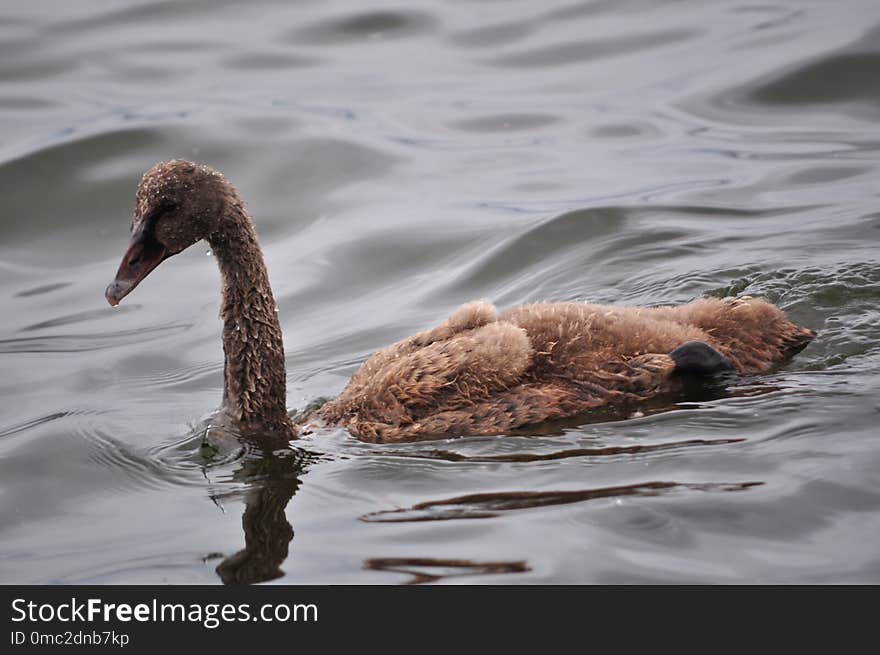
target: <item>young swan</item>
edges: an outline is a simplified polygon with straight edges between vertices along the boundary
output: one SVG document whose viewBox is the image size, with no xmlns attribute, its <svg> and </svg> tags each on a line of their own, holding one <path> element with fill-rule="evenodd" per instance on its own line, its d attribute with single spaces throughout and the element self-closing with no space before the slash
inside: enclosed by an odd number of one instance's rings
<svg viewBox="0 0 880 655">
<path fill-rule="evenodd" d="M 570 302 L 529 304 L 500 313 L 485 301 L 460 306 L 445 322 L 373 354 L 352 377 L 342 394 L 319 409 L 315 422 L 345 427 L 357 438 L 369 442 L 390 442 L 445 436 L 498 434 L 532 424 L 575 415 L 601 406 L 625 404 L 681 388 L 684 379 L 729 373 L 750 374 L 765 371 L 804 348 L 816 334 L 791 323 L 781 310 L 761 300 L 745 297 L 724 299 L 704 298 L 682 306 L 650 308 L 614 307 Z M 287 414 L 284 353 L 276 306 L 253 223 L 234 187 L 219 172 L 181 159 L 156 164 L 144 176 L 137 191 L 131 239 L 115 279 L 106 289 L 106 298 L 114 307 L 161 262 L 204 238 L 215 253 L 223 279 L 224 414 L 245 436 L 295 438 L 299 431 Z"/>
</svg>

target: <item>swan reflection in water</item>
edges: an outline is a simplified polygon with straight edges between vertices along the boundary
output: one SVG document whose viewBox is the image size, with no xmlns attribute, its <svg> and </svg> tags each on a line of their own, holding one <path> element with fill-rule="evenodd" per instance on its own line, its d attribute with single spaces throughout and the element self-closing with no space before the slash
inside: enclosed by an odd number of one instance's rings
<svg viewBox="0 0 880 655">
<path fill-rule="evenodd" d="M 242 522 L 245 548 L 226 557 L 215 568 L 223 584 L 249 584 L 269 581 L 284 576 L 282 565 L 288 556 L 294 531 L 286 515 L 286 507 L 300 487 L 308 467 L 322 458 L 321 454 L 287 446 L 273 451 L 246 447 L 231 482 L 247 484 Z M 359 520 L 371 523 L 391 523 L 493 518 L 512 511 L 588 501 L 613 497 L 646 497 L 685 493 L 743 492 L 764 483 L 757 480 L 726 482 L 685 483 L 669 480 L 652 480 L 633 484 L 560 491 L 495 491 L 425 501 L 406 508 L 374 511 L 360 516 Z M 361 562 L 364 570 L 409 575 L 404 584 L 422 584 L 455 577 L 523 573 L 532 570 L 526 560 L 506 561 L 416 557 L 368 557 Z M 468 456 L 443 450 L 411 451 L 389 451 L 386 456 L 455 461 L 525 461 L 588 457 L 618 456 L 624 453 L 656 450 L 727 447 L 747 440 L 743 439 L 695 439 L 640 446 L 634 451 L 617 447 L 563 450 L 541 455 L 518 453 L 498 457 Z"/>
<path fill-rule="evenodd" d="M 313 462 L 320 458 L 320 454 L 296 448 L 287 448 L 273 451 L 246 449 L 239 466 L 231 478 L 233 482 L 246 484 L 245 507 L 242 517 L 245 547 L 232 555 L 225 557 L 215 569 L 222 582 L 228 585 L 251 584 L 270 581 L 285 575 L 281 567 L 288 556 L 295 531 L 286 516 L 286 507 L 302 484 L 302 477 Z M 412 575 L 405 583 L 414 584 L 437 581 L 442 578 L 486 574 L 515 573 L 531 570 L 524 561 L 508 562 L 504 561 L 482 562 L 463 559 L 439 559 L 428 557 L 396 558 L 373 557 L 363 560 L 363 569 Z M 211 555 L 205 560 L 223 556 Z"/>
<path fill-rule="evenodd" d="M 224 584 L 249 584 L 269 581 L 283 576 L 282 564 L 287 559 L 294 530 L 286 516 L 286 507 L 301 485 L 301 478 L 309 466 L 319 455 L 301 449 L 288 448 L 274 451 L 246 449 L 239 466 L 231 478 L 233 482 L 246 484 L 245 507 L 242 517 L 245 547 L 234 554 L 224 558 L 215 569 Z"/>
</svg>

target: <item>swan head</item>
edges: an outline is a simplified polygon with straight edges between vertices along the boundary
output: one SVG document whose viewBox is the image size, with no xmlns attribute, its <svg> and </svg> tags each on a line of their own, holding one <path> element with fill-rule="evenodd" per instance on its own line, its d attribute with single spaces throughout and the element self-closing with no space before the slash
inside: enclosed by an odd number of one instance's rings
<svg viewBox="0 0 880 655">
<path fill-rule="evenodd" d="M 216 232 L 220 226 L 227 204 L 235 195 L 228 181 L 216 170 L 184 160 L 172 160 L 157 164 L 145 173 L 138 187 L 129 243 L 115 278 L 106 289 L 105 297 L 114 307 L 163 261 Z"/>
</svg>

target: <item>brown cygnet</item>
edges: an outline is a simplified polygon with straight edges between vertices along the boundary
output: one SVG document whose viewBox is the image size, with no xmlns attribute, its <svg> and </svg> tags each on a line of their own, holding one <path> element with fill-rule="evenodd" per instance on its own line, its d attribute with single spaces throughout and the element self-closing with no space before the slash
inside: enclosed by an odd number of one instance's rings
<svg viewBox="0 0 880 655">
<path fill-rule="evenodd" d="M 796 326 L 774 305 L 752 297 L 704 298 L 676 307 L 616 307 L 574 302 L 536 303 L 499 312 L 488 302 L 474 302 L 461 306 L 445 322 L 376 352 L 366 360 L 337 398 L 324 404 L 310 420 L 322 425 L 346 427 L 356 438 L 370 442 L 395 442 L 434 437 L 504 434 L 516 428 L 577 415 L 599 407 L 628 404 L 680 389 L 685 380 L 722 374 L 759 374 L 803 349 L 816 336 L 812 330 Z M 137 191 L 131 240 L 115 279 L 106 289 L 107 300 L 115 306 L 161 262 L 204 238 L 215 254 L 223 277 L 222 321 L 225 359 L 223 412 L 241 434 L 292 439 L 300 433 L 287 412 L 284 355 L 277 309 L 254 225 L 236 189 L 219 171 L 181 159 L 156 164 L 144 176 Z"/>
</svg>

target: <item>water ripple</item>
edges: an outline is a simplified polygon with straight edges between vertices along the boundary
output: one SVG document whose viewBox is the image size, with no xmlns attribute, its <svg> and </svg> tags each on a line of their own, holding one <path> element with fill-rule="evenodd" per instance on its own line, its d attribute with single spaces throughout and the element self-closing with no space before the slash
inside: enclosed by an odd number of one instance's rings
<svg viewBox="0 0 880 655">
<path fill-rule="evenodd" d="M 472 494 L 440 500 L 417 503 L 410 508 L 372 512 L 361 517 L 362 521 L 387 523 L 486 518 L 496 517 L 502 512 L 555 505 L 567 504 L 599 499 L 632 496 L 654 496 L 680 491 L 726 492 L 741 491 L 765 484 L 758 481 L 735 483 L 682 483 L 663 481 L 653 481 L 629 485 L 570 491 L 552 491 L 536 492 L 528 491 L 494 492 Z"/>
<path fill-rule="evenodd" d="M 290 42 L 320 45 L 371 42 L 378 42 L 415 36 L 434 30 L 436 22 L 430 14 L 418 11 L 381 11 L 377 10 L 358 14 L 342 16 L 334 19 L 327 19 L 297 28 L 286 37 Z"/>
<path fill-rule="evenodd" d="M 0 340 L 0 353 L 65 353 L 103 350 L 133 343 L 141 343 L 184 332 L 192 328 L 193 324 L 174 323 L 129 330 L 83 334 L 71 334 L 9 339 Z"/>
<path fill-rule="evenodd" d="M 592 448 L 583 448 L 569 449 L 547 453 L 510 453 L 494 455 L 467 455 L 448 450 L 412 451 L 383 451 L 382 456 L 437 460 L 453 462 L 533 462 L 558 460 L 576 457 L 605 457 L 685 449 L 693 447 L 727 445 L 744 442 L 744 438 L 710 440 L 698 439 L 664 443 L 621 446 L 604 446 Z"/>
<path fill-rule="evenodd" d="M 599 59 L 632 54 L 642 50 L 653 49 L 659 46 L 684 41 L 694 36 L 694 32 L 682 29 L 673 29 L 638 35 L 613 37 L 553 45 L 501 56 L 490 59 L 486 62 L 497 66 L 521 69 L 548 67 L 556 67 Z"/>
<path fill-rule="evenodd" d="M 491 575 L 527 572 L 531 570 L 525 561 L 503 561 L 477 562 L 469 560 L 445 559 L 422 557 L 378 557 L 364 560 L 364 568 L 369 570 L 393 572 L 413 576 L 403 584 L 424 584 L 452 578 L 486 575 Z"/>
</svg>

